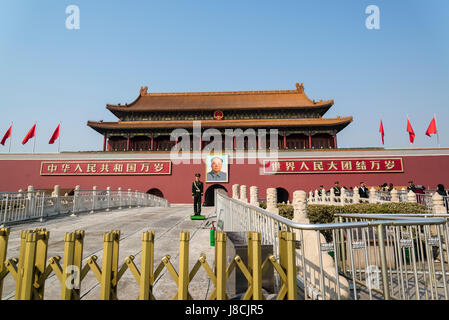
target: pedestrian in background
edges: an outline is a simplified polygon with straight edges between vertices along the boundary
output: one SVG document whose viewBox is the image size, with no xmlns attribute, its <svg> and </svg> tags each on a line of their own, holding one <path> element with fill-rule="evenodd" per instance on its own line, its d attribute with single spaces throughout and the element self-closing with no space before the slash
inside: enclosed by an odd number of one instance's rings
<svg viewBox="0 0 449 320">
<path fill-rule="evenodd" d="M 323 184 L 322 186 L 321 184 L 318 191 L 318 195 L 321 196 L 322 196 L 322 191 L 324 188 Z"/>
<path fill-rule="evenodd" d="M 368 192 L 368 190 L 365 183 L 361 181 L 359 191 L 360 198 L 367 198 L 369 197 Z"/>
<path fill-rule="evenodd" d="M 340 195 L 341 197 L 341 186 L 340 188 L 339 183 L 340 182 L 336 181 L 333 188 L 334 192 L 334 195 L 339 197 Z"/>
<path fill-rule="evenodd" d="M 412 191 L 415 192 L 416 190 L 416 188 L 413 182 L 414 181 L 409 181 L 408 184 L 409 182 L 409 186 L 407 188 L 408 191 Z"/>
<path fill-rule="evenodd" d="M 445 189 L 443 184 L 438 184 L 437 189 L 437 191 L 436 192 L 442 196 L 444 196 L 442 197 L 448 196 L 448 195 Z"/>
</svg>

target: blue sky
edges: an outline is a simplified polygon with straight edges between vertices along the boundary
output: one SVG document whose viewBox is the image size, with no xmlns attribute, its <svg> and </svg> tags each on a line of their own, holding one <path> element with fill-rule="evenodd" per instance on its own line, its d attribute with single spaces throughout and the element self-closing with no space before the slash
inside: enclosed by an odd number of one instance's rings
<svg viewBox="0 0 449 320">
<path fill-rule="evenodd" d="M 48 139 L 61 120 L 61 151 L 98 150 L 102 148 L 102 136 L 86 126 L 87 120 L 116 121 L 116 117 L 105 108 L 106 103 L 129 103 L 138 97 L 140 85 L 147 85 L 152 92 L 270 90 L 294 89 L 296 82 L 304 83 L 306 94 L 312 99 L 335 99 L 334 107 L 324 116 L 354 116 L 354 122 L 339 134 L 339 147 L 380 147 L 379 118 L 383 118 L 386 135 L 385 148 L 410 148 L 406 127 L 407 113 L 416 133 L 415 147 L 436 147 L 436 137 L 429 138 L 424 134 L 435 112 L 442 147 L 449 147 L 449 40 L 449 2 L 445 0 L 413 1 L 348 0 L 342 1 L 232 1 L 172 1 L 2 0 L 0 4 L 0 136 L 4 134 L 13 120 L 12 152 L 32 152 L 32 141 L 22 147 L 21 140 L 37 120 L 36 152 L 57 152 L 57 145 L 48 145 Z M 380 8 L 380 30 L 369 30 L 365 27 L 366 7 L 373 4 Z M 67 5 L 77 5 L 80 10 L 80 30 L 68 30 L 65 26 Z M 0 147 L 0 152 L 8 152 L 8 146 Z"/>
</svg>

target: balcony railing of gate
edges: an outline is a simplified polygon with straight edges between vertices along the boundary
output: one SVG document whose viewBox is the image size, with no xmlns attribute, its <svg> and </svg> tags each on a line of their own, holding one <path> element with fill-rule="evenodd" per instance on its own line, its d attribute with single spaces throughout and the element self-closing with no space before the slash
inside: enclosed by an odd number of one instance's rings
<svg viewBox="0 0 449 320">
<path fill-rule="evenodd" d="M 244 202 L 229 197 L 217 191 L 215 205 L 218 229 L 225 231 L 256 231 L 262 233 L 262 244 L 272 244 L 274 255 L 279 258 L 278 242 L 278 230 L 294 231 L 296 235 L 297 249 L 296 248 L 297 283 L 304 299 L 448 299 L 448 261 L 447 252 L 449 235 L 446 219 L 438 216 L 426 217 L 417 215 L 394 219 L 389 215 L 362 221 L 355 219 L 327 224 L 312 224 L 298 223 Z"/>
<path fill-rule="evenodd" d="M 126 191 L 116 190 L 108 190 L 85 190 L 75 189 L 73 196 L 45 195 L 45 191 L 29 191 L 6 193 L 0 193 L 0 224 L 4 226 L 13 223 L 30 220 L 39 219 L 43 220 L 48 217 L 63 214 L 76 214 L 84 212 L 88 212 L 92 213 L 96 211 L 103 210 L 108 211 L 112 209 L 118 209 L 136 207 L 168 207 L 169 203 L 167 200 L 153 195 L 131 190 Z"/>
</svg>

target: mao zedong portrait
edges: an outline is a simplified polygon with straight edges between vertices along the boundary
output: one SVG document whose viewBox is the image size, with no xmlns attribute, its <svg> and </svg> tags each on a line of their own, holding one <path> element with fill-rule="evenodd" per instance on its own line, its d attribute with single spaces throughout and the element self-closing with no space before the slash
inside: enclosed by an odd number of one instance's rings
<svg viewBox="0 0 449 320">
<path fill-rule="evenodd" d="M 213 157 L 210 162 L 211 166 L 211 170 L 207 174 L 206 180 L 207 182 L 211 181 L 222 182 L 227 182 L 227 172 L 222 171 L 223 165 L 223 159 L 219 157 Z"/>
</svg>

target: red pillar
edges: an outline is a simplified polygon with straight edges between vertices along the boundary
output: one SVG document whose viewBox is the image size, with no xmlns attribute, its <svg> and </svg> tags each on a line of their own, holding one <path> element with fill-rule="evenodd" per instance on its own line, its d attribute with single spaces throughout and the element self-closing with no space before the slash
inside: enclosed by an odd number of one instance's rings
<svg viewBox="0 0 449 320">
<path fill-rule="evenodd" d="M 311 149 L 312 147 L 312 139 L 310 134 L 308 137 L 308 148 Z"/>
<path fill-rule="evenodd" d="M 283 137 L 283 149 L 287 149 L 287 138 L 285 134 Z"/>
<path fill-rule="evenodd" d="M 127 151 L 130 151 L 130 136 L 128 136 L 127 139 Z"/>
<path fill-rule="evenodd" d="M 154 136 L 151 136 L 150 149 L 152 151 L 154 151 Z"/>
<path fill-rule="evenodd" d="M 104 137 L 103 150 L 104 153 L 106 150 L 107 136 L 105 133 Z"/>
<path fill-rule="evenodd" d="M 333 136 L 334 146 L 334 148 L 337 149 L 337 137 L 335 133 Z"/>
<path fill-rule="evenodd" d="M 233 149 L 236 150 L 236 138 L 234 135 L 233 140 Z"/>
</svg>

